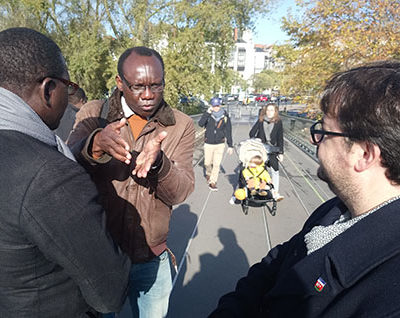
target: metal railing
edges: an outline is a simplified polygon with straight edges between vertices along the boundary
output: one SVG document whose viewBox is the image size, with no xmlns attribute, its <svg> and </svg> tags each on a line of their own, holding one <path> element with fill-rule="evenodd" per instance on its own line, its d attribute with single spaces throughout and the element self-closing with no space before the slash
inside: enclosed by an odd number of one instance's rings
<svg viewBox="0 0 400 318">
<path fill-rule="evenodd" d="M 316 148 L 310 141 L 310 126 L 315 122 L 312 120 L 295 116 L 291 116 L 281 112 L 280 116 L 282 121 L 284 132 L 285 137 L 295 144 L 297 146 L 312 158 L 313 160 L 318 161 L 316 154 Z"/>
<path fill-rule="evenodd" d="M 310 132 L 309 128 L 315 122 L 312 120 L 295 116 L 291 116 L 281 112 L 280 115 L 282 121 L 284 132 L 284 136 L 313 159 L 313 160 L 318 161 L 316 154 L 316 148 L 310 141 Z M 202 114 L 197 115 L 193 115 L 189 116 L 193 119 L 195 126 L 196 131 L 195 140 L 195 147 L 198 148 L 204 141 L 204 137 L 205 129 L 199 127 L 197 123 L 200 118 Z M 194 157 L 199 157 L 199 154 L 195 155 Z M 259 109 L 255 108 L 257 111 Z"/>
</svg>

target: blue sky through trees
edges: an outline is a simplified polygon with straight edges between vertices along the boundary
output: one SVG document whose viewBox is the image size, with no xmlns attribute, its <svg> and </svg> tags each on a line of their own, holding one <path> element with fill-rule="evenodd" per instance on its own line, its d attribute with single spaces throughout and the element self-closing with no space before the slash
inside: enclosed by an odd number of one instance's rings
<svg viewBox="0 0 400 318">
<path fill-rule="evenodd" d="M 292 14 L 297 14 L 295 0 L 282 0 L 276 2 L 273 6 L 273 8 L 269 14 L 262 17 L 256 20 L 256 26 L 255 30 L 253 34 L 253 39 L 254 43 L 259 44 L 283 44 L 285 40 L 289 40 L 288 36 L 285 32 L 280 29 L 281 21 L 282 17 L 286 15 L 289 8 L 291 9 Z"/>
</svg>

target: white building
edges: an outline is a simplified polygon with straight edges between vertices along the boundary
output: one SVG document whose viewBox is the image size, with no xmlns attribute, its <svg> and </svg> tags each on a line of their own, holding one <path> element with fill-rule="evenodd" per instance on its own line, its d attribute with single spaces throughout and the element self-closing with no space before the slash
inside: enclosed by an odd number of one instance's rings
<svg viewBox="0 0 400 318">
<path fill-rule="evenodd" d="M 283 64 L 276 62 L 273 57 L 273 45 L 254 44 L 252 37 L 252 33 L 249 29 L 241 33 L 239 30 L 235 29 L 235 46 L 232 52 L 228 67 L 238 72 L 247 83 L 248 87 L 246 93 L 252 93 L 254 89 L 252 87 L 252 79 L 255 74 L 267 69 L 277 71 L 281 71 L 283 68 Z M 232 89 L 232 93 L 238 93 L 242 91 L 241 86 L 234 86 Z"/>
</svg>

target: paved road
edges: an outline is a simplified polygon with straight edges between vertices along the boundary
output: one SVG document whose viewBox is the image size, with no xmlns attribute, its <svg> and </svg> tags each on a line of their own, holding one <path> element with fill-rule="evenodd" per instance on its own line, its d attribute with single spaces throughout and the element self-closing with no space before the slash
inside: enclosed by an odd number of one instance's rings
<svg viewBox="0 0 400 318">
<path fill-rule="evenodd" d="M 182 204 L 174 208 L 168 244 L 176 257 L 178 265 L 178 272 L 174 278 L 168 318 L 205 318 L 215 307 L 220 296 L 234 289 L 237 280 L 246 274 L 249 267 L 264 257 L 271 248 L 287 240 L 300 230 L 305 220 L 316 207 L 329 198 L 333 196 L 327 186 L 316 177 L 317 163 L 285 138 L 285 153 L 281 168 L 280 193 L 285 196 L 284 200 L 278 203 L 277 215 L 273 216 L 259 208 L 250 208 L 248 216 L 243 214 L 240 205 L 230 205 L 228 202 L 237 184 L 239 159 L 236 152 L 230 156 L 226 154 L 223 159 L 221 172 L 218 182 L 219 192 L 211 192 L 206 184 L 201 157 L 201 149 L 194 155 L 198 159 L 195 163 L 196 187 L 194 193 Z M 241 141 L 247 139 L 249 130 L 257 118 L 258 109 L 254 107 L 239 107 L 228 105 L 233 124 L 233 138 L 236 145 Z M 124 318 L 131 317 L 126 303 L 119 317 Z"/>
</svg>

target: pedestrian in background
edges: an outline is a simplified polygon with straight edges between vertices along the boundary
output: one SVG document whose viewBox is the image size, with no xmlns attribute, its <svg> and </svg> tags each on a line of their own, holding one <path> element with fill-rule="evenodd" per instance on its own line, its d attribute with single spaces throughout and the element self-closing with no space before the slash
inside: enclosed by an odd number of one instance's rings
<svg viewBox="0 0 400 318">
<path fill-rule="evenodd" d="M 205 127 L 204 156 L 204 164 L 206 172 L 206 179 L 211 191 L 218 191 L 217 182 L 226 142 L 229 146 L 227 151 L 230 156 L 233 152 L 232 128 L 230 119 L 226 111 L 221 106 L 221 102 L 219 98 L 215 97 L 210 100 L 211 105 L 208 110 L 204 112 L 198 123 L 200 127 Z"/>
<path fill-rule="evenodd" d="M 73 93 L 79 86 L 70 81 L 65 60 L 57 44 L 44 35 L 28 28 L 12 28 L 0 32 L 0 240 L 0 317 L 15 318 L 69 318 L 98 317 L 97 312 L 119 311 L 124 302 L 127 292 L 130 262 L 128 257 L 121 254 L 105 229 L 105 213 L 98 201 L 98 194 L 95 186 L 86 172 L 75 160 L 68 148 L 52 131 L 57 127 L 68 102 L 68 95 Z"/>
<path fill-rule="evenodd" d="M 336 74 L 330 80 L 322 93 L 321 108 L 324 114 L 322 121 L 318 121 L 310 127 L 312 143 L 316 145 L 319 162 L 318 175 L 337 196 L 321 205 L 307 220 L 302 230 L 288 241 L 272 249 L 261 262 L 251 267 L 247 276 L 238 281 L 235 291 L 221 298 L 217 308 L 209 317 L 214 318 L 249 317 L 259 318 L 264 317 L 278 318 L 295 317 L 320 318 L 353 317 L 400 317 L 400 278 L 398 274 L 400 266 L 400 133 L 400 63 L 388 61 L 366 65 Z"/>
<path fill-rule="evenodd" d="M 284 148 L 283 135 L 283 127 L 282 122 L 279 116 L 279 110 L 277 104 L 270 103 L 261 108 L 258 119 L 251 129 L 249 134 L 250 138 L 259 138 L 269 149 L 269 159 L 267 164 L 271 171 L 272 183 L 274 187 L 272 191 L 276 201 L 281 201 L 284 197 L 279 194 L 279 164 L 283 159 Z"/>
<path fill-rule="evenodd" d="M 68 104 L 63 116 L 57 129 L 54 130 L 55 134 L 59 136 L 64 142 L 66 142 L 75 122 L 76 114 L 83 105 L 87 102 L 87 98 L 85 93 L 83 89 L 79 87 L 73 95 L 69 95 L 68 100 Z"/>
<path fill-rule="evenodd" d="M 167 313 L 172 281 L 169 259 L 170 253 L 174 264 L 174 258 L 167 246 L 167 239 L 172 206 L 183 202 L 194 189 L 193 157 L 195 133 L 193 121 L 190 117 L 167 104 L 163 98 L 164 86 L 164 66 L 163 59 L 157 51 L 146 47 L 134 47 L 125 51 L 119 58 L 116 80 L 117 88 L 107 101 L 95 100 L 85 104 L 78 113 L 74 129 L 67 142 L 72 146 L 77 159 L 89 172 L 100 190 L 107 217 L 107 226 L 113 238 L 130 257 L 133 263 L 130 276 L 130 289 L 128 295 L 133 317 L 148 318 L 163 318 Z"/>
</svg>

